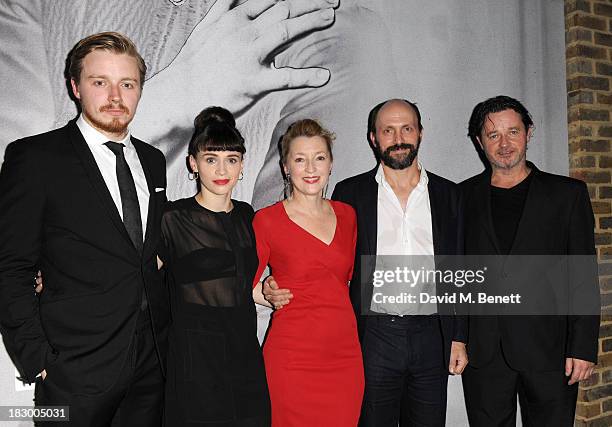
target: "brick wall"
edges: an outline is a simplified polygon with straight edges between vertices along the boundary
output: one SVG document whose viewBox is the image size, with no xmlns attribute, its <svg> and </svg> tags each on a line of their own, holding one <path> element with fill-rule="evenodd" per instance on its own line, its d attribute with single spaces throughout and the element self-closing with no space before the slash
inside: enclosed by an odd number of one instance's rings
<svg viewBox="0 0 612 427">
<path fill-rule="evenodd" d="M 612 141 L 612 24 L 612 0 L 565 0 L 566 58 L 569 142 L 569 159 L 570 175 L 583 180 L 587 183 L 596 219 L 596 241 L 600 272 L 600 286 L 602 294 L 602 322 L 600 330 L 598 367 L 592 379 L 580 386 L 576 416 L 576 427 L 612 427 L 612 178 L 612 156 L 610 152 Z"/>
</svg>

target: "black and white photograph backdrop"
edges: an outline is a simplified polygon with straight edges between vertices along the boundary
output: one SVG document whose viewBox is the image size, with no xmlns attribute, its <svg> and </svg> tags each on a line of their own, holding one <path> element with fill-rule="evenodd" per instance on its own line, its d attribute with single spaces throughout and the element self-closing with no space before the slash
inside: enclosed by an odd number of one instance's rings
<svg viewBox="0 0 612 427">
<path fill-rule="evenodd" d="M 0 154 L 15 139 L 61 127 L 78 113 L 69 96 L 64 76 L 67 53 L 79 39 L 99 31 L 121 31 L 134 41 L 149 67 L 142 97 L 131 130 L 133 135 L 161 149 L 167 157 L 168 196 L 170 200 L 195 194 L 195 183 L 189 180 L 185 160 L 195 115 L 210 104 L 226 107 L 236 115 L 247 146 L 244 178 L 234 190 L 234 197 L 251 203 L 257 209 L 270 205 L 283 197 L 277 142 L 290 123 L 301 118 L 315 118 L 336 134 L 333 171 L 328 195 L 337 181 L 372 168 L 376 162 L 366 140 L 367 114 L 374 105 L 388 98 L 405 98 L 417 103 L 423 118 L 424 132 L 419 159 L 428 170 L 457 182 L 480 172 L 484 168 L 467 134 L 467 121 L 475 104 L 501 93 L 520 99 L 534 116 L 535 130 L 527 155 L 541 170 L 568 175 L 564 26 L 563 0 L 286 0 L 281 14 L 261 13 L 259 0 L 0 0 L 0 71 L 1 115 Z M 32 405 L 32 388 L 17 381 L 15 368 L 2 347 L 0 354 L 0 394 L 3 405 Z M 448 426 L 467 426 L 460 377 L 452 377 L 449 383 Z M 259 335 L 264 335 L 270 312 L 259 310 Z"/>
</svg>

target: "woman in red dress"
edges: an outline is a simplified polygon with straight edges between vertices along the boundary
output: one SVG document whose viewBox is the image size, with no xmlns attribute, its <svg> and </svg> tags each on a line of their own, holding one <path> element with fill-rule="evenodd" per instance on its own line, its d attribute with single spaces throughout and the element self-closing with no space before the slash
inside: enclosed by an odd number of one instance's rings
<svg viewBox="0 0 612 427">
<path fill-rule="evenodd" d="M 322 197 L 331 171 L 332 161 L 331 143 L 334 136 L 313 120 L 301 120 L 290 126 L 281 143 L 281 157 L 289 189 L 288 199 L 256 212 L 253 225 L 255 231 L 259 266 L 256 278 L 260 277 L 267 264 L 280 288 L 289 288 L 294 296 L 290 304 L 274 313 L 264 346 L 264 359 L 272 406 L 272 426 L 277 427 L 304 426 L 356 426 L 359 418 L 364 382 L 362 359 L 358 338 L 355 318 L 348 294 L 348 283 L 352 274 L 356 237 L 356 220 L 353 208 L 343 203 L 328 200 Z M 262 284 L 255 281 L 256 288 Z"/>
</svg>

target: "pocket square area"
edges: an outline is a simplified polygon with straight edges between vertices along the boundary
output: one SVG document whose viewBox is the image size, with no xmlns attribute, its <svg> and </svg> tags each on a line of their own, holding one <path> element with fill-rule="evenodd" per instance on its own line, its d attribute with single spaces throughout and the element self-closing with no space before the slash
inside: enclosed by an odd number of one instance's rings
<svg viewBox="0 0 612 427">
<path fill-rule="evenodd" d="M 161 192 L 165 190 L 165 188 L 161 187 L 156 187 L 155 190 L 155 192 Z"/>
</svg>

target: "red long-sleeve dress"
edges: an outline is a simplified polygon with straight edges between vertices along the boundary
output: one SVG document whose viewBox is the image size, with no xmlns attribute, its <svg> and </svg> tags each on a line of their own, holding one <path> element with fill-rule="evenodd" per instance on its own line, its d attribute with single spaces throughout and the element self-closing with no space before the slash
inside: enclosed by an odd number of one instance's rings
<svg viewBox="0 0 612 427">
<path fill-rule="evenodd" d="M 335 234 L 330 244 L 326 244 L 293 222 L 287 214 L 282 202 L 256 212 L 253 224 L 259 261 L 255 284 L 266 266 L 270 265 L 274 277 L 280 287 L 290 289 L 294 296 L 290 303 L 274 313 L 264 346 L 264 359 L 272 406 L 272 427 L 314 426 L 356 427 L 359 417 L 364 385 L 363 366 L 354 313 L 349 299 L 348 284 L 353 268 L 356 238 L 356 216 L 350 205 L 330 200 L 337 219 Z"/>
</svg>

